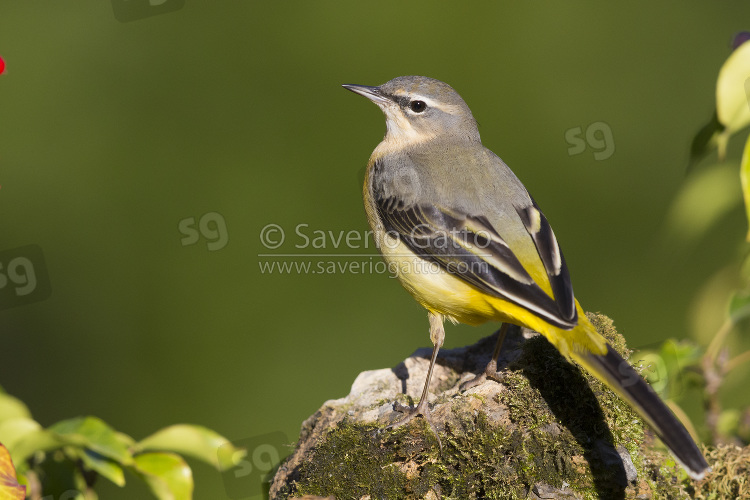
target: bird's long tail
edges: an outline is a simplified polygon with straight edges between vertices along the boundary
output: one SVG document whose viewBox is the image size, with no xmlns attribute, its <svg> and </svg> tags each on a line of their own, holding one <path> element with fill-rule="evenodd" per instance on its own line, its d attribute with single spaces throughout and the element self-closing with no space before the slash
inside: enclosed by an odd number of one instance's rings
<svg viewBox="0 0 750 500">
<path fill-rule="evenodd" d="M 511 322 L 523 325 L 542 334 L 567 358 L 577 362 L 616 393 L 636 410 L 639 414 L 668 448 L 676 459 L 693 479 L 700 480 L 710 471 L 708 464 L 687 430 L 655 392 L 635 370 L 616 351 L 596 329 L 576 300 L 578 315 L 578 325 L 570 330 L 563 330 L 547 323 L 541 318 L 532 314 L 511 318 Z"/>
<path fill-rule="evenodd" d="M 614 391 L 634 408 L 641 417 L 649 424 L 656 434 L 693 479 L 701 480 L 710 469 L 704 457 L 686 429 L 650 386 L 644 380 L 608 343 L 606 353 L 598 354 L 585 350 L 571 349 L 570 356 Z"/>
</svg>

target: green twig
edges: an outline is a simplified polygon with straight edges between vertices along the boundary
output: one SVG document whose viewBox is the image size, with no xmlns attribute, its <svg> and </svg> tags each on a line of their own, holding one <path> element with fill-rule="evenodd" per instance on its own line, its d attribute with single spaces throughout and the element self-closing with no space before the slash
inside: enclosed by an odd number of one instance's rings
<svg viewBox="0 0 750 500">
<path fill-rule="evenodd" d="M 711 364 L 715 363 L 720 350 L 727 336 L 732 330 L 734 326 L 734 321 L 729 317 L 727 317 L 706 350 L 705 358 L 710 359 Z"/>
</svg>

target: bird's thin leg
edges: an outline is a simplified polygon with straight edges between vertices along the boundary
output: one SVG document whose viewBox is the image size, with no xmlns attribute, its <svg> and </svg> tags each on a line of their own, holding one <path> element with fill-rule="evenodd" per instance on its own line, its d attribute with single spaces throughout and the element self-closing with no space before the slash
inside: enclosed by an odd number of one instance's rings
<svg viewBox="0 0 750 500">
<path fill-rule="evenodd" d="M 389 429 L 401 426 L 409 422 L 414 418 L 420 415 L 425 418 L 437 438 L 441 451 L 442 445 L 438 433 L 432 421 L 428 403 L 428 391 L 434 367 L 439 350 L 443 343 L 445 336 L 443 322 L 443 316 L 435 313 L 429 313 L 430 329 L 430 337 L 433 344 L 433 350 L 426 379 L 420 400 L 416 407 L 412 408 L 401 405 L 397 402 L 394 406 L 395 411 L 406 413 L 404 417 L 387 427 Z"/>
<path fill-rule="evenodd" d="M 499 331 L 498 339 L 493 352 L 492 358 L 485 368 L 484 372 L 469 380 L 461 384 L 460 391 L 465 391 L 482 383 L 488 378 L 490 378 L 499 382 L 502 378 L 497 369 L 497 363 L 507 331 L 510 325 L 509 323 L 503 323 Z"/>
</svg>

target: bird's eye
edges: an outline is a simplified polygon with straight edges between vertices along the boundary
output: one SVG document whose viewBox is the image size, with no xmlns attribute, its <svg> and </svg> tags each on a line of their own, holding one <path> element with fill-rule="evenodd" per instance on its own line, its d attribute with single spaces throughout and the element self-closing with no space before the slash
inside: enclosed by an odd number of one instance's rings
<svg viewBox="0 0 750 500">
<path fill-rule="evenodd" d="M 416 113 L 420 113 L 424 111 L 427 107 L 426 103 L 423 101 L 417 100 L 415 100 L 410 102 L 409 106 L 412 111 Z"/>
</svg>

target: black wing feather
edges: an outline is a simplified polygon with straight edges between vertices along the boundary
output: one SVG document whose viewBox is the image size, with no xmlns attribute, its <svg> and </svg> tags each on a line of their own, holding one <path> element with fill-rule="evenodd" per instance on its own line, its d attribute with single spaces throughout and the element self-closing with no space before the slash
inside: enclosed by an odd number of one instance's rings
<svg viewBox="0 0 750 500">
<path fill-rule="evenodd" d="M 384 198 L 376 196 L 377 211 L 387 233 L 400 239 L 418 256 L 437 265 L 490 295 L 513 302 L 542 317 L 551 324 L 564 329 L 571 329 L 578 323 L 571 289 L 567 279 L 569 293 L 565 286 L 567 271 L 558 274 L 560 282 L 556 286 L 551 278 L 555 299 L 546 294 L 533 280 L 510 248 L 484 216 L 474 216 L 441 209 L 431 204 L 414 205 L 407 207 L 393 197 Z M 574 306 L 572 316 L 565 308 L 561 311 L 560 297 L 569 297 Z M 485 256 L 502 262 L 506 272 L 481 258 Z M 468 227 L 482 227 L 481 231 L 474 231 Z M 550 269 L 542 257 L 545 268 Z"/>
<path fill-rule="evenodd" d="M 532 199 L 532 205 L 516 210 L 530 234 L 547 273 L 554 296 L 560 310 L 561 317 L 571 321 L 576 321 L 577 313 L 569 272 L 560 248 L 549 223 L 535 202 Z M 538 221 L 538 227 L 534 227 L 532 216 Z"/>
</svg>

